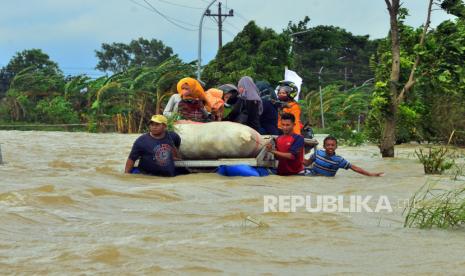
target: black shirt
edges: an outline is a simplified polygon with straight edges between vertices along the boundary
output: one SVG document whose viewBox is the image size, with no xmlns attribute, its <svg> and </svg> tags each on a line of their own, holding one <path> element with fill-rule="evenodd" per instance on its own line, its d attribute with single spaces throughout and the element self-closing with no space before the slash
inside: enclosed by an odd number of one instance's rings
<svg viewBox="0 0 465 276">
<path fill-rule="evenodd" d="M 254 129 L 258 132 L 260 130 L 259 111 L 259 101 L 253 101 L 239 98 L 233 107 L 232 111 L 229 114 L 225 119 L 227 121 L 232 121 L 244 124 Z M 247 117 L 245 121 L 242 120 L 243 116 Z"/>
<path fill-rule="evenodd" d="M 168 132 L 167 130 L 165 137 L 158 139 L 154 138 L 148 133 L 142 135 L 135 141 L 128 159 L 135 161 L 140 159 L 138 167 L 143 172 L 155 175 L 166 176 L 175 176 L 175 168 L 173 156 L 173 152 L 174 148 L 179 148 L 181 141 L 180 136 L 174 132 Z"/>
</svg>

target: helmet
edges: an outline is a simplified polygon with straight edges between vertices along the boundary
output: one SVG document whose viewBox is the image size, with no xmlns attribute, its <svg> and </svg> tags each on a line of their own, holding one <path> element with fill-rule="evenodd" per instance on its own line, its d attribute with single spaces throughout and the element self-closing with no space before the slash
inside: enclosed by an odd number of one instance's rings
<svg viewBox="0 0 465 276">
<path fill-rule="evenodd" d="M 281 89 L 283 90 L 287 93 L 288 97 L 293 98 L 297 96 L 298 89 L 296 85 L 293 82 L 284 80 L 282 81 L 280 81 L 276 90 L 278 93 Z"/>
<path fill-rule="evenodd" d="M 255 83 L 259 91 L 259 94 L 263 101 L 264 100 L 277 100 L 277 97 L 271 85 L 266 81 L 258 81 Z"/>
<path fill-rule="evenodd" d="M 238 89 L 235 85 L 231 84 L 225 84 L 220 86 L 217 88 L 223 91 L 223 99 L 225 99 L 225 94 L 231 94 L 230 98 L 225 102 L 225 106 L 229 106 L 233 105 L 237 102 L 238 98 Z"/>
</svg>

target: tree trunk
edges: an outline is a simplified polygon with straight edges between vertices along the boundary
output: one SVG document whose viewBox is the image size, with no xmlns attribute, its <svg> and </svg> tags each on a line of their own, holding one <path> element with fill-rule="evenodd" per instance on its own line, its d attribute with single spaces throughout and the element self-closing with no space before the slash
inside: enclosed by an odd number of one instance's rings
<svg viewBox="0 0 465 276">
<path fill-rule="evenodd" d="M 382 135 L 381 142 L 379 146 L 382 157 L 394 157 L 394 148 L 396 140 L 396 135 L 395 137 L 396 129 L 396 121 L 397 107 L 395 104 L 391 106 L 390 107 L 394 109 L 390 109 L 391 114 L 385 118 L 384 127 Z"/>
<path fill-rule="evenodd" d="M 399 86 L 400 72 L 400 45 L 398 21 L 399 6 L 399 0 L 385 0 L 390 16 L 390 29 L 391 41 L 392 63 L 389 85 L 390 95 L 389 108 L 388 106 L 389 112 L 385 119 L 385 125 L 379 146 L 382 157 L 394 157 L 394 147 L 396 139 L 395 135 L 396 127 L 397 104 L 398 106 L 397 98 Z"/>
<path fill-rule="evenodd" d="M 405 93 L 409 91 L 415 83 L 414 75 L 417 67 L 420 61 L 419 55 L 417 55 L 414 65 L 412 68 L 407 84 L 401 89 L 399 84 L 400 74 L 400 42 L 398 21 L 398 17 L 400 5 L 400 0 L 385 0 L 390 17 L 391 52 L 392 54 L 392 64 L 389 85 L 390 99 L 388 108 L 390 112 L 386 115 L 384 128 L 379 147 L 383 157 L 394 157 L 394 147 L 396 140 L 396 119 L 399 105 L 404 99 Z M 419 45 L 423 47 L 427 31 L 429 27 L 432 8 L 433 0 L 429 0 L 426 22 L 424 26 Z"/>
</svg>

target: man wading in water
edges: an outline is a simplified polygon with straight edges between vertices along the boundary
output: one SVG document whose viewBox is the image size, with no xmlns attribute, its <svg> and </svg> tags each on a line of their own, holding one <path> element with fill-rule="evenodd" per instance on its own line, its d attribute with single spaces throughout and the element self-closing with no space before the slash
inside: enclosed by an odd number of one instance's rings
<svg viewBox="0 0 465 276">
<path fill-rule="evenodd" d="M 279 162 L 276 174 L 285 176 L 288 175 L 293 175 L 302 174 L 304 171 L 303 161 L 304 157 L 304 137 L 293 132 L 295 125 L 295 118 L 293 114 L 285 113 L 281 116 L 281 123 L 283 134 L 276 139 L 276 150 L 273 150 L 273 147 L 271 143 L 266 145 L 266 150 L 274 155 Z"/>
<path fill-rule="evenodd" d="M 153 115 L 150 121 L 149 128 L 149 133 L 144 134 L 135 141 L 126 163 L 125 169 L 125 173 L 141 173 L 162 176 L 176 176 L 176 169 L 174 163 L 175 160 L 179 160 L 178 150 L 181 143 L 181 139 L 179 135 L 174 132 L 167 131 L 167 118 L 162 115 Z M 134 167 L 135 161 L 140 159 L 138 167 Z"/>
</svg>

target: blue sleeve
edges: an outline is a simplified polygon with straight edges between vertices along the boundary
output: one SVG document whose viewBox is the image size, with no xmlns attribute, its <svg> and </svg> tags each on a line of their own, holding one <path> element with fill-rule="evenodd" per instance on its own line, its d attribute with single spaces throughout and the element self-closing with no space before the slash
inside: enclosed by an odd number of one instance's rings
<svg viewBox="0 0 465 276">
<path fill-rule="evenodd" d="M 314 161 L 316 160 L 316 157 L 317 153 L 315 149 L 314 153 L 311 154 L 309 158 L 309 160 Z"/>
<path fill-rule="evenodd" d="M 338 165 L 339 168 L 348 170 L 349 169 L 351 168 L 351 164 L 348 161 L 341 157 L 341 159 Z"/>
<path fill-rule="evenodd" d="M 134 161 L 138 160 L 142 155 L 143 150 L 141 137 L 139 137 L 134 143 L 132 147 L 131 151 L 128 158 Z"/>
<path fill-rule="evenodd" d="M 294 156 L 297 156 L 301 151 L 301 150 L 304 146 L 304 140 L 303 136 L 299 135 L 294 135 L 294 141 L 289 150 Z"/>
</svg>

